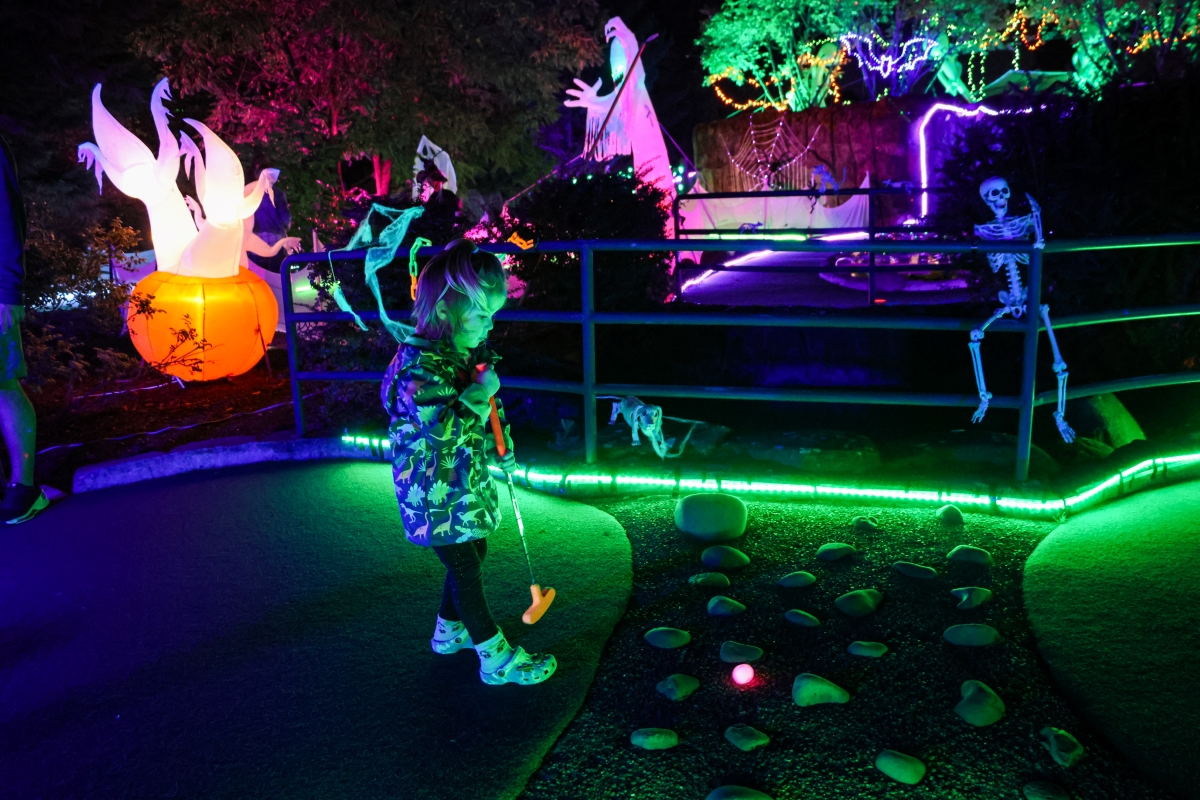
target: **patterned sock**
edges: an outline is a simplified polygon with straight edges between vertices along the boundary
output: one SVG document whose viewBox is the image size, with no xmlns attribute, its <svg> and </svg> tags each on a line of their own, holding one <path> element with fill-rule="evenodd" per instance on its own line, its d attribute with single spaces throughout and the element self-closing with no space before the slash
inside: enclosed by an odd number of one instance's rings
<svg viewBox="0 0 1200 800">
<path fill-rule="evenodd" d="M 475 648 L 479 656 L 482 670 L 489 673 L 494 672 L 505 664 L 511 657 L 512 648 L 507 642 L 502 632 L 498 630 L 497 634 L 485 642 L 476 644 Z"/>
<path fill-rule="evenodd" d="M 448 641 L 453 639 L 466 629 L 461 621 L 453 621 L 442 619 L 439 614 L 437 618 L 437 622 L 434 639 L 438 641 Z"/>
</svg>

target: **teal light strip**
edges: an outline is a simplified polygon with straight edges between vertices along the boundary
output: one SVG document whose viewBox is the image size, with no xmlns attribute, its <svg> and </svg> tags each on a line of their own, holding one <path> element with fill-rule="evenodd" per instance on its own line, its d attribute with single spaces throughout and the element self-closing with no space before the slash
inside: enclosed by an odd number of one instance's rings
<svg viewBox="0 0 1200 800">
<path fill-rule="evenodd" d="M 1182 468 L 1200 466 L 1200 453 L 1196 453 L 1143 460 L 1090 487 L 1064 498 L 1042 499 L 986 495 L 963 492 L 842 486 L 713 478 L 672 478 L 651 476 L 575 473 L 568 474 L 541 472 L 531 468 L 515 470 L 513 477 L 533 489 L 566 493 L 575 489 L 585 491 L 602 487 L 633 490 L 646 489 L 723 492 L 735 494 L 764 495 L 764 499 L 789 497 L 818 498 L 838 498 L 910 503 L 929 506 L 950 503 L 978 511 L 998 510 L 1008 515 L 1030 517 L 1056 516 L 1065 511 L 1077 512 L 1104 499 L 1107 491 L 1116 487 L 1121 491 L 1143 488 L 1147 479 L 1152 480 L 1165 474 L 1169 467 L 1175 474 Z M 368 448 L 384 457 L 387 440 L 347 435 L 340 438 L 344 444 L 360 449 Z M 495 465 L 488 467 L 493 475 L 502 476 L 503 471 Z"/>
</svg>

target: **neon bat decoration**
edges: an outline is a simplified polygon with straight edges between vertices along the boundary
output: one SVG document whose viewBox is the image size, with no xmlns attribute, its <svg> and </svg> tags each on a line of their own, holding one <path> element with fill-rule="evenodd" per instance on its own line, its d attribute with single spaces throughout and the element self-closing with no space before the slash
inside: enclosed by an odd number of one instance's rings
<svg viewBox="0 0 1200 800">
<path fill-rule="evenodd" d="M 882 77 L 888 78 L 895 74 L 914 70 L 931 58 L 931 54 L 939 46 L 935 40 L 924 37 L 915 37 L 900 44 L 898 56 L 878 53 L 874 39 L 853 33 L 845 33 L 839 39 L 845 49 L 854 53 L 861 69 L 877 73 Z"/>
</svg>

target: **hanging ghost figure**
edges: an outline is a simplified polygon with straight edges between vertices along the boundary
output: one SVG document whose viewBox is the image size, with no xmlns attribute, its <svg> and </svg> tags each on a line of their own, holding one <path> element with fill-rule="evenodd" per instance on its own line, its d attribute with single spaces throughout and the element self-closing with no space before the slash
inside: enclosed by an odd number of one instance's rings
<svg viewBox="0 0 1200 800">
<path fill-rule="evenodd" d="M 999 292 L 998 298 L 1002 306 L 978 328 L 971 330 L 970 350 L 981 403 L 971 419 L 976 424 L 984 419 L 992 394 L 987 391 L 981 357 L 981 344 L 987 328 L 995 321 L 1007 315 L 1017 319 L 1026 313 L 1027 292 L 1020 279 L 1019 265 L 1028 265 L 1029 258 L 1027 254 L 987 253 L 987 260 L 995 273 L 1003 267 L 1007 272 L 1008 290 Z M 1031 233 L 1034 237 L 1034 247 L 1041 249 L 1044 245 L 1039 205 L 1027 194 L 1032 213 L 1024 216 L 1008 216 L 1011 191 L 1006 179 L 993 177 L 983 181 L 979 188 L 980 196 L 995 215 L 994 221 L 974 226 L 975 234 L 982 239 L 996 241 L 1008 241 L 1023 239 Z M 1039 308 L 1054 355 L 1053 369 L 1057 378 L 1057 409 L 1053 416 L 1064 442 L 1071 443 L 1076 434 L 1065 421 L 1065 409 L 1068 374 L 1067 365 L 1062 358 L 1050 320 L 1048 305 L 1043 304 Z"/>
<path fill-rule="evenodd" d="M 603 81 L 599 80 L 591 86 L 576 78 L 575 82 L 578 88 L 565 90 L 573 99 L 564 100 L 564 106 L 583 108 L 587 111 L 585 153 L 598 160 L 607 160 L 619 155 L 632 155 L 636 174 L 645 182 L 656 185 L 667 194 L 668 202 L 675 197 L 675 187 L 665 141 L 652 103 L 645 85 L 645 68 L 640 59 L 629 69 L 639 49 L 637 38 L 618 16 L 607 21 L 605 28 L 606 41 L 611 42 L 609 64 L 615 91 L 602 97 L 598 93 Z"/>
</svg>

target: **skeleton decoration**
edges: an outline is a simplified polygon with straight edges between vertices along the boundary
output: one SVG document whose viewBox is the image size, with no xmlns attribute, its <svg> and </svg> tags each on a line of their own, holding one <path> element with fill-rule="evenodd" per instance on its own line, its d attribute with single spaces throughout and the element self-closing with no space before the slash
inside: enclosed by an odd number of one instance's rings
<svg viewBox="0 0 1200 800">
<path fill-rule="evenodd" d="M 678 452 L 673 454 L 669 452 L 675 442 L 674 438 L 666 439 L 662 430 L 663 414 L 660 406 L 646 404 L 636 397 L 628 396 L 623 398 L 611 397 L 599 398 L 614 400 L 609 425 L 616 424 L 619 415 L 632 428 L 632 446 L 640 446 L 640 434 L 645 434 L 654 452 L 662 459 L 679 457 L 699 422 L 669 417 L 669 419 L 690 424 L 689 430 L 680 445 Z"/>
<path fill-rule="evenodd" d="M 984 419 L 992 394 L 987 391 L 981 357 L 981 344 L 987 328 L 995 321 L 1007 315 L 1017 319 L 1026 313 L 1027 291 L 1021 282 L 1019 265 L 1030 263 L 1028 255 L 1007 253 L 987 253 L 987 260 L 995 273 L 1003 267 L 1007 272 L 1008 290 L 999 292 L 998 298 L 1002 306 L 978 328 L 971 330 L 970 350 L 981 403 L 971 419 L 976 424 Z M 1044 245 L 1039 205 L 1027 194 L 1032 213 L 1024 216 L 1008 216 L 1008 209 L 1011 190 L 1004 178 L 992 177 L 980 184 L 980 195 L 995 215 L 994 221 L 974 226 L 978 238 L 994 241 L 1010 241 L 1024 238 L 1031 232 L 1034 237 L 1034 247 L 1041 249 Z M 1068 374 L 1067 365 L 1062 358 L 1050 320 L 1048 305 L 1043 304 L 1039 308 L 1054 355 L 1053 369 L 1057 378 L 1057 409 L 1054 413 L 1055 422 L 1064 441 L 1070 443 L 1075 439 L 1075 433 L 1065 421 L 1065 409 Z"/>
</svg>

